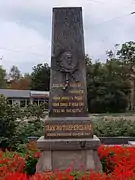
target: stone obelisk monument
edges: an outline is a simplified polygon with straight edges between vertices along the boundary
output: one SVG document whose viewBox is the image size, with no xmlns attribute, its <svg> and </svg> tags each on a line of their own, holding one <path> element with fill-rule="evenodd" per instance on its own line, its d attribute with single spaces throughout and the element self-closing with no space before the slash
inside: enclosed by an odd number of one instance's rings
<svg viewBox="0 0 135 180">
<path fill-rule="evenodd" d="M 37 172 L 41 172 L 47 170 L 51 170 L 58 169 L 62 170 L 68 168 L 72 164 L 75 170 L 79 169 L 79 164 L 83 165 L 86 170 L 93 169 L 101 169 L 101 165 L 97 153 L 97 149 L 100 144 L 100 140 L 93 134 L 91 122 L 88 115 L 87 106 L 87 96 L 86 73 L 86 67 L 84 45 L 83 21 L 82 18 L 82 7 L 71 7 L 69 8 L 63 7 L 61 8 L 53 8 L 52 29 L 52 46 L 51 69 L 50 85 L 49 106 L 49 115 L 45 121 L 44 136 L 40 138 L 37 142 L 37 146 L 41 151 L 41 155 L 39 160 L 37 164 Z"/>
</svg>

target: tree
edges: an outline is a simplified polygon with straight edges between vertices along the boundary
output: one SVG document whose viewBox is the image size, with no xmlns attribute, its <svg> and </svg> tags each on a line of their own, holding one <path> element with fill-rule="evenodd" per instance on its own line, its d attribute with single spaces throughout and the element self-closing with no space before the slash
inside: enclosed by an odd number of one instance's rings
<svg viewBox="0 0 135 180">
<path fill-rule="evenodd" d="M 22 90 L 26 90 L 30 89 L 30 84 L 29 80 L 23 77 L 17 81 L 12 81 L 10 85 L 10 89 L 15 89 Z"/>
<path fill-rule="evenodd" d="M 10 85 L 10 89 L 26 90 L 30 89 L 31 77 L 29 74 L 26 74 L 18 80 L 14 81 L 11 81 Z"/>
<path fill-rule="evenodd" d="M 126 73 L 130 80 L 131 88 L 131 93 L 129 97 L 129 108 L 130 110 L 134 110 L 135 106 L 135 42 L 131 41 L 128 41 L 130 42 L 127 42 L 123 44 L 122 43 L 121 49 L 117 52 L 118 58 L 119 56 L 119 62 L 120 60 L 123 64 L 123 67 L 126 67 L 127 71 Z"/>
<path fill-rule="evenodd" d="M 14 66 L 14 64 L 10 70 L 9 76 L 12 81 L 16 81 L 20 79 L 21 77 L 21 73 L 17 66 Z"/>
<path fill-rule="evenodd" d="M 130 85 L 128 79 L 124 75 L 122 65 L 121 67 L 120 62 L 115 59 L 110 59 L 112 60 L 109 60 L 105 63 L 96 62 L 95 64 L 89 65 L 89 69 L 87 66 L 87 75 L 88 95 L 88 103 L 89 111 L 92 112 L 96 113 L 115 112 L 121 112 L 126 110 L 128 102 L 128 98 L 127 97 L 130 92 Z"/>
<path fill-rule="evenodd" d="M 39 64 L 33 68 L 33 71 L 31 75 L 31 84 L 30 86 L 32 90 L 48 91 L 49 90 L 50 76 L 50 68 L 47 63 L 45 64 Z"/>
<path fill-rule="evenodd" d="M 6 70 L 3 69 L 1 65 L 0 67 L 0 88 L 5 88 L 7 86 L 6 81 Z"/>
</svg>

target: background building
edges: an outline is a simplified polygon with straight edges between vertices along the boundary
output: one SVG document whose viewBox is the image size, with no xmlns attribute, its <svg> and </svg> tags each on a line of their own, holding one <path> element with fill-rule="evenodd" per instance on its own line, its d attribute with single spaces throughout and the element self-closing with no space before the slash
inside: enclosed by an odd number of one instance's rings
<svg viewBox="0 0 135 180">
<path fill-rule="evenodd" d="M 35 103 L 39 105 L 41 103 L 46 102 L 48 105 L 49 97 L 49 92 L 47 91 L 37 91 L 25 90 L 21 90 L 5 89 L 0 89 L 0 95 L 4 95 L 8 100 L 10 104 L 15 105 L 13 104 L 17 104 L 21 107 L 24 107 L 28 105 L 28 104 L 32 104 Z"/>
</svg>

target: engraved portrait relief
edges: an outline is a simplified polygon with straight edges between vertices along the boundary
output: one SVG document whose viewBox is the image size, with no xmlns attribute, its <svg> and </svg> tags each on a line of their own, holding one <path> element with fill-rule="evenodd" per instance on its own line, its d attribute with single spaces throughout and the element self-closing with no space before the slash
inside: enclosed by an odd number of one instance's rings
<svg viewBox="0 0 135 180">
<path fill-rule="evenodd" d="M 71 52 L 70 51 L 66 51 L 62 53 L 61 54 L 58 58 L 57 63 L 58 68 L 59 66 L 58 70 L 62 73 L 63 73 L 65 81 L 64 79 L 64 85 L 63 90 L 65 90 L 69 87 L 69 83 L 71 79 L 71 77 L 74 81 L 78 82 L 75 72 L 78 70 L 77 67 L 77 60 L 75 59 L 74 58 Z"/>
</svg>

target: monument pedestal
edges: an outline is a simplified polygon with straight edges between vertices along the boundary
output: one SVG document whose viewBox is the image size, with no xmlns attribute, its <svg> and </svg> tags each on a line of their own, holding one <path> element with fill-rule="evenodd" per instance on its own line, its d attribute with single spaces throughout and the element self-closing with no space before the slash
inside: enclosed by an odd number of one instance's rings
<svg viewBox="0 0 135 180">
<path fill-rule="evenodd" d="M 97 149 L 100 144 L 100 140 L 95 136 L 93 136 L 93 131 L 92 127 L 91 122 L 88 115 L 87 100 L 86 68 L 85 54 L 84 47 L 83 23 L 82 14 L 82 7 L 63 7 L 61 8 L 53 8 L 52 31 L 52 41 L 50 81 L 49 104 L 49 117 L 45 121 L 44 133 L 44 137 L 41 137 L 37 142 L 37 146 L 41 151 L 41 155 L 36 168 L 37 172 L 43 172 L 46 170 L 56 170 L 54 169 L 64 170 L 72 166 L 76 170 L 84 169 L 87 170 L 102 170 L 101 164 L 99 158 L 97 154 Z"/>
<path fill-rule="evenodd" d="M 78 170 L 82 169 L 87 170 L 98 170 L 98 171 L 102 170 L 102 168 L 100 160 L 97 153 L 97 148 L 98 148 L 100 144 L 100 140 L 94 134 L 93 138 L 81 139 L 44 139 L 43 135 L 37 142 L 37 146 L 40 150 L 41 151 L 41 155 L 36 167 L 36 171 L 39 172 L 43 172 L 46 170 L 50 170 L 52 171 L 56 169 L 63 170 L 64 170 L 72 166 L 74 170 Z"/>
</svg>

